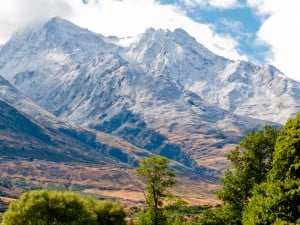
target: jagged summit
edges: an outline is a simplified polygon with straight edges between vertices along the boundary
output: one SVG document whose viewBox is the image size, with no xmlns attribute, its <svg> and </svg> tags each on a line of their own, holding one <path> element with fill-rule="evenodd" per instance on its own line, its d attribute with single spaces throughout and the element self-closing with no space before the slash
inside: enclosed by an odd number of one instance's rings
<svg viewBox="0 0 300 225">
<path fill-rule="evenodd" d="M 52 19 L 36 30 L 28 30 L 24 33 L 17 35 L 4 45 L 0 53 L 0 72 L 10 83 L 40 106 L 60 118 L 87 127 L 120 136 L 135 145 L 153 152 L 162 154 L 187 164 L 193 162 L 205 164 L 223 153 L 223 149 L 236 142 L 248 131 L 262 126 L 266 123 L 281 124 L 300 110 L 300 84 L 286 77 L 278 70 L 271 66 L 261 67 L 245 61 L 234 61 L 214 54 L 180 28 L 173 31 L 149 28 L 142 34 L 129 38 L 104 37 L 77 26 L 58 17 Z"/>
<path fill-rule="evenodd" d="M 59 17 L 54 17 L 43 25 L 39 32 L 44 35 L 45 41 L 57 43 L 62 42 L 65 46 L 67 40 L 73 43 L 68 47 L 72 48 L 85 47 L 100 47 L 108 44 L 102 41 L 103 36 L 92 32 L 87 29 L 83 29 L 70 22 Z M 91 44 L 87 46 L 87 44 Z"/>
<path fill-rule="evenodd" d="M 116 46 L 110 43 L 103 41 L 103 36 L 99 34 L 96 34 L 86 29 L 83 29 L 70 22 L 59 17 L 55 17 L 45 23 L 37 25 L 33 27 L 29 26 L 28 28 L 16 33 L 5 45 L 1 55 L 6 55 L 6 57 L 11 57 L 11 55 L 17 53 L 12 51 L 13 49 L 24 54 L 25 50 L 29 55 L 39 54 L 43 51 L 55 51 L 60 52 L 63 54 L 72 54 L 78 51 L 84 51 L 89 52 L 84 56 L 88 56 L 90 54 L 96 54 L 99 52 L 107 52 L 112 51 Z M 1 67 L 1 61 L 0 64 Z"/>
<path fill-rule="evenodd" d="M 46 22 L 43 26 L 45 27 L 54 26 L 58 27 L 58 26 L 62 28 L 63 29 L 75 30 L 73 29 L 76 27 L 78 27 L 80 31 L 81 32 L 86 30 L 88 29 L 82 29 L 81 27 L 81 29 L 73 23 L 69 21 L 58 16 L 56 16 L 52 18 Z"/>
</svg>

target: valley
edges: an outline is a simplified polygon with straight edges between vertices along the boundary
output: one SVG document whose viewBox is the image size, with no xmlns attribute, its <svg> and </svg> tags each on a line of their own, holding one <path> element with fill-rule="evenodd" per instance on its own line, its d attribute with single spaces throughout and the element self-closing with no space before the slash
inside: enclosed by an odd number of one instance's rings
<svg viewBox="0 0 300 225">
<path fill-rule="evenodd" d="M 9 160 L 1 157 L 0 170 L 0 194 L 12 198 L 17 198 L 23 191 L 44 188 L 50 190 L 67 190 L 79 192 L 84 195 L 90 195 L 100 199 L 115 200 L 122 202 L 126 208 L 139 207 L 143 205 L 144 198 L 141 187 L 141 183 L 139 179 L 134 173 L 134 169 L 128 166 L 118 167 L 112 165 L 100 166 L 95 164 L 59 163 L 37 160 L 32 161 L 20 160 Z M 174 189 L 174 194 L 179 197 L 183 197 L 190 205 L 211 205 L 218 204 L 219 200 L 216 199 L 215 192 L 219 189 L 219 185 L 216 184 L 216 180 L 205 179 L 201 176 L 194 174 L 186 174 L 178 172 L 177 178 L 178 184 Z"/>
<path fill-rule="evenodd" d="M 280 127 L 300 110 L 300 83 L 287 77 L 272 65 L 259 66 L 247 61 L 234 61 L 217 55 L 207 49 L 182 29 L 166 30 L 149 28 L 142 34 L 129 38 L 107 37 L 87 30 L 59 17 L 55 17 L 45 23 L 29 27 L 15 34 L 0 50 L 0 194 L 16 199 L 23 191 L 42 188 L 78 191 L 83 194 L 90 194 L 102 199 L 112 199 L 121 201 L 128 208 L 144 203 L 139 181 L 134 173 L 134 169 L 144 157 L 155 154 L 167 157 L 178 178 L 178 185 L 174 190 L 175 196 L 182 196 L 191 205 L 217 205 L 219 202 L 214 195 L 220 187 L 219 180 L 223 175 L 229 164 L 226 156 L 249 131 L 263 128 L 267 123 L 273 127 Z"/>
</svg>

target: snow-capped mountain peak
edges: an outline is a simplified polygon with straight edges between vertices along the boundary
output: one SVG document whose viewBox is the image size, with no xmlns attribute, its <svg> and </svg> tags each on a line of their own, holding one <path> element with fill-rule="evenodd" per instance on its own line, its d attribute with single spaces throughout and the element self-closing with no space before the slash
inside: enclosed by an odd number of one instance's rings
<svg viewBox="0 0 300 225">
<path fill-rule="evenodd" d="M 187 159 L 186 152 L 199 163 L 203 159 L 202 151 L 209 149 L 206 157 L 211 157 L 228 143 L 233 143 L 247 131 L 267 123 L 283 123 L 300 110 L 300 84 L 286 77 L 278 70 L 271 66 L 261 67 L 245 61 L 233 61 L 212 53 L 182 29 L 177 29 L 173 31 L 149 28 L 142 34 L 129 38 L 107 37 L 88 31 L 60 18 L 54 18 L 36 30 L 28 30 L 15 36 L 2 47 L 0 54 L 0 73 L 22 92 L 39 105 L 57 116 L 84 126 L 118 135 L 139 146 L 155 152 Z"/>
</svg>

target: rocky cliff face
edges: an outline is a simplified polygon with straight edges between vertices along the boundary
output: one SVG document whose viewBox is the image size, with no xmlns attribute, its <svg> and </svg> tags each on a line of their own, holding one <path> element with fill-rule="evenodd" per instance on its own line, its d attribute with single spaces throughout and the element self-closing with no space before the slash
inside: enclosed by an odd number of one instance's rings
<svg viewBox="0 0 300 225">
<path fill-rule="evenodd" d="M 174 31 L 147 29 L 144 34 L 128 38 L 106 37 L 88 31 L 60 18 L 54 18 L 41 26 L 27 29 L 14 35 L 11 40 L 0 49 L 0 73 L 21 92 L 44 109 L 61 119 L 86 127 L 120 136 L 134 145 L 147 150 L 164 155 L 188 165 L 204 165 L 209 167 L 224 156 L 223 150 L 236 143 L 247 131 L 261 127 L 267 123 L 279 125 L 299 111 L 300 103 L 300 84 L 286 77 L 278 70 L 272 66 L 260 67 L 246 61 L 234 61 L 215 55 L 180 28 Z"/>
</svg>

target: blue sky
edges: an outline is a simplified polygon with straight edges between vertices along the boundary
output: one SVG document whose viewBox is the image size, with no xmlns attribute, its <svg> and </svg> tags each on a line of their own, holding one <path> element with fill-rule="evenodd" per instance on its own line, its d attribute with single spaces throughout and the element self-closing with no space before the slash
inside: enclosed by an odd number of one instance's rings
<svg viewBox="0 0 300 225">
<path fill-rule="evenodd" d="M 174 30 L 176 28 L 181 27 L 212 51 L 218 54 L 235 60 L 239 59 L 251 61 L 261 65 L 270 63 L 274 65 L 290 77 L 300 81 L 300 71 L 298 60 L 300 54 L 299 35 L 300 20 L 298 10 L 300 6 L 300 0 L 32 0 L 28 1 L 18 0 L 0 1 L 0 44 L 8 40 L 11 34 L 29 24 L 44 21 L 54 16 L 60 16 L 95 32 L 105 35 L 130 36 L 142 33 L 146 28 L 150 27 Z"/>
<path fill-rule="evenodd" d="M 242 4 L 236 7 L 228 8 L 220 8 L 205 6 L 200 5 L 189 8 L 182 4 L 179 5 L 185 9 L 186 9 L 188 16 L 201 23 L 212 24 L 214 31 L 221 35 L 226 36 L 230 36 L 238 42 L 238 46 L 237 47 L 240 53 L 247 55 L 248 59 L 260 64 L 264 64 L 266 56 L 269 50 L 269 46 L 266 44 L 259 44 L 253 41 L 257 32 L 262 24 L 262 19 L 256 14 L 254 10 L 250 8 L 245 4 L 239 3 Z M 173 1 L 162 1 L 165 3 L 169 3 Z M 178 2 L 174 1 L 176 5 Z"/>
</svg>

